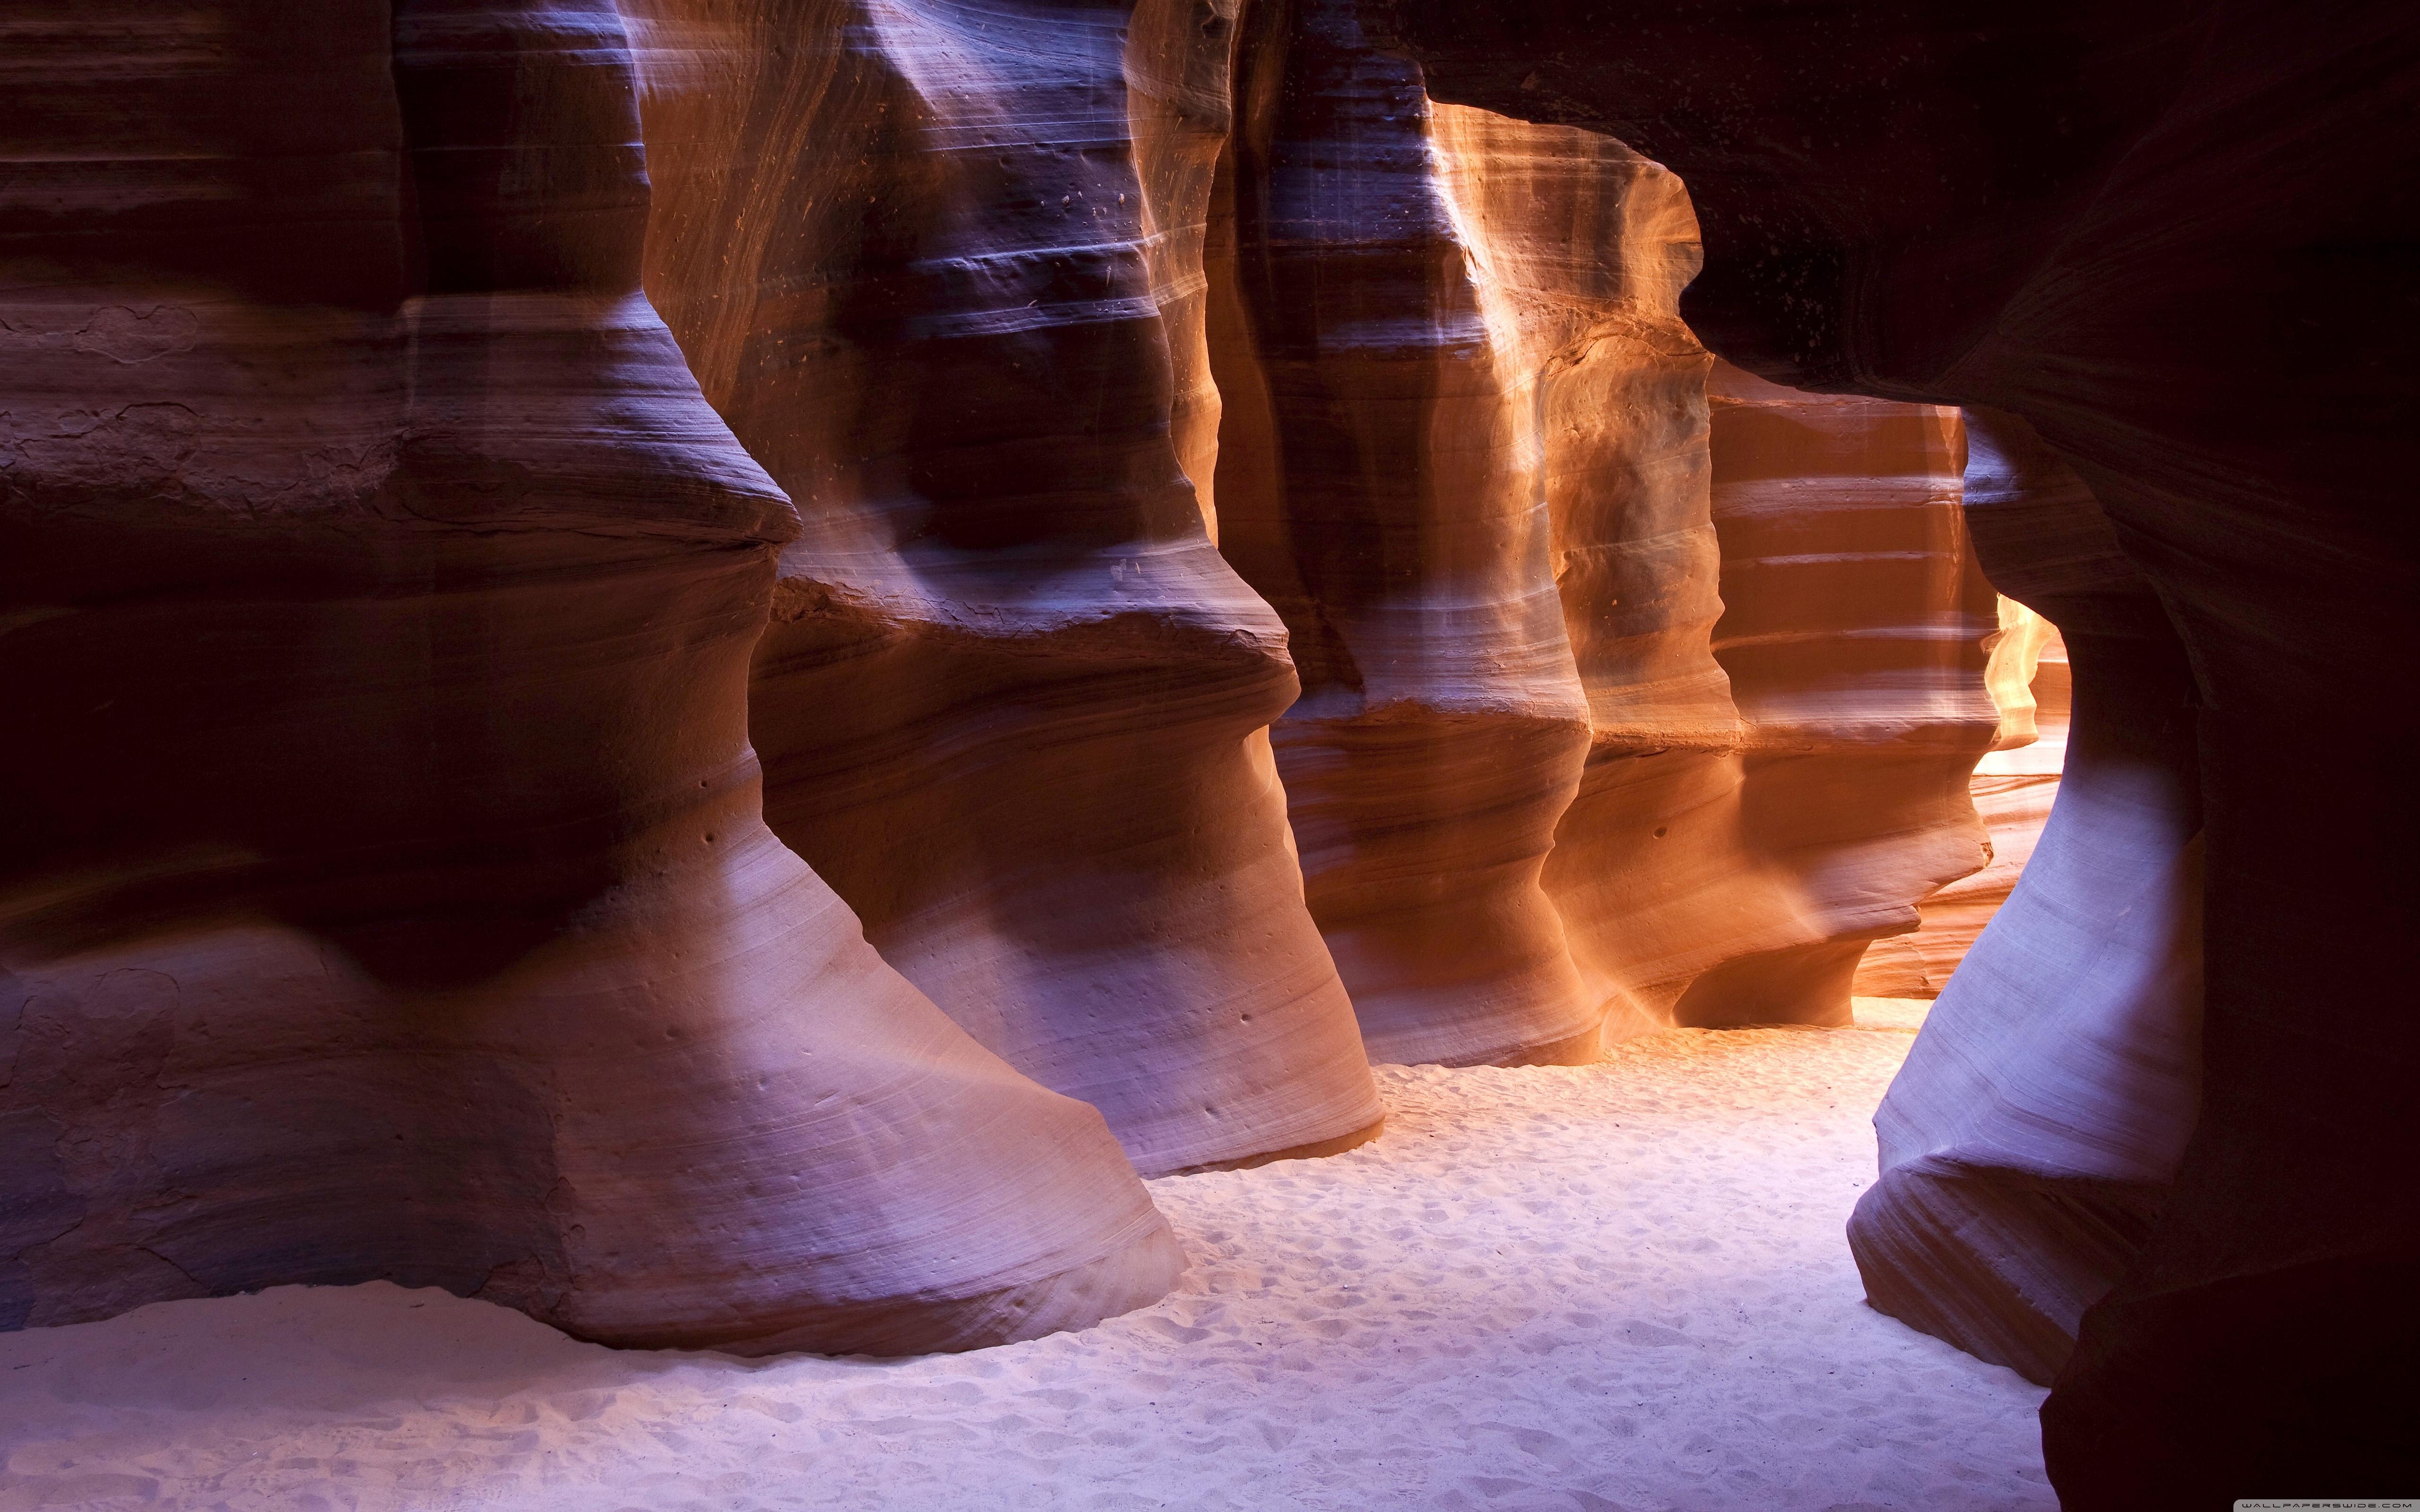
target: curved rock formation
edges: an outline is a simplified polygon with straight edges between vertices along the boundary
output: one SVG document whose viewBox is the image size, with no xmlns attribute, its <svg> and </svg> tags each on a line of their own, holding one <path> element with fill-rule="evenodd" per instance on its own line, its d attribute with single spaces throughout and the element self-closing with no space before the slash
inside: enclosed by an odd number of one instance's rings
<svg viewBox="0 0 2420 1512">
<path fill-rule="evenodd" d="M 5 128 L 17 160 L 0 199 L 8 279 L 0 366 L 0 693 L 26 733 L 0 759 L 18 812 L 0 881 L 0 1327 L 73 1321 L 166 1298 L 381 1277 L 503 1301 L 579 1335 L 621 1344 L 886 1351 L 966 1347 L 1074 1327 L 1161 1295 L 1183 1260 L 1094 1112 L 1030 1084 L 966 1037 L 867 948 L 845 906 L 765 829 L 745 728 L 745 676 L 793 512 L 705 404 L 637 285 L 647 195 L 621 25 L 609 5 L 327 4 L 267 23 L 252 7 L 52 13 L 14 29 Z"/>
<path fill-rule="evenodd" d="M 1286 619 L 1306 693 L 1274 730 L 1312 904 L 1378 1057 L 1457 1062 L 1580 1059 L 1593 1054 L 1610 1006 L 1616 1034 L 1670 1023 L 1846 1022 L 1849 975 L 1868 939 L 1915 925 L 1914 901 L 1981 858 L 1962 785 L 1990 728 L 1978 681 L 1981 585 L 1957 521 L 1956 417 L 1920 407 L 1792 395 L 1733 374 L 1714 410 L 1711 520 L 1703 355 L 1674 309 L 1697 261 L 1695 223 L 1677 179 L 1605 137 L 1427 101 L 1416 68 L 1372 46 L 1351 0 L 1297 0 L 1249 9 L 1235 73 L 1239 115 L 1212 238 L 1213 354 L 1225 402 L 1218 489 L 1224 551 Z"/>
<path fill-rule="evenodd" d="M 1231 85 L 1235 18 L 1247 0 L 1136 0 L 1129 19 L 1124 62 L 1127 120 L 1137 173 L 1141 181 L 1140 244 L 1163 329 L 1171 373 L 1171 437 L 1183 475 L 1192 483 L 1210 539 L 1219 536 L 1211 490 L 1218 462 L 1222 404 L 1206 335 L 1210 288 L 1205 268 L 1216 174 L 1233 126 Z"/>
<path fill-rule="evenodd" d="M 2046 1385 L 2069 1358 L 2082 1312 L 2107 1292 L 2140 1248 L 2175 1174 L 2198 1107 L 2202 854 L 2191 671 L 2167 616 L 2080 480 L 2015 416 L 1970 409 L 1966 513 L 1992 579 L 2059 624 L 2071 647 L 2076 715 L 2056 805 L 2025 872 L 1942 994 L 1876 1118 L 1883 1177 L 1861 1198 L 1848 1232 L 1873 1305 Z"/>
<path fill-rule="evenodd" d="M 2174 620 L 2193 672 L 2207 844 L 2203 1111 L 2163 1212 L 2115 1291 L 2089 1310 L 2043 1416 L 2050 1473 L 2070 1509 L 2205 1505 L 2296 1485 L 2381 1496 L 2412 1482 L 2408 1361 L 2420 1351 L 2420 1195 L 2396 1152 L 2420 1146 L 2420 1023 L 2405 1011 L 2413 887 L 2406 765 L 2420 702 L 2380 690 L 2381 670 L 2409 666 L 2416 572 L 2406 518 L 2420 208 L 2401 187 L 2420 179 L 2420 141 L 2402 125 L 2420 95 L 2420 18 L 2385 1 L 2028 5 L 1954 18 L 1929 6 L 1785 7 L 1672 0 L 1486 6 L 1464 0 L 1377 0 L 1425 62 L 1432 93 L 1492 109 L 1604 131 L 1674 168 L 1689 184 L 1704 225 L 1709 272 L 1690 290 L 1690 322 L 1716 351 L 1777 381 L 2016 412 L 2080 473 Z M 2078 743 L 2093 716 L 2079 691 Z"/>
<path fill-rule="evenodd" d="M 2003 594 L 1997 602 L 1998 629 L 1985 641 L 1988 656 L 1984 677 L 1998 713 L 1998 732 L 1990 751 L 1978 764 L 1978 773 L 2055 772 L 2059 769 L 2071 702 L 2065 651 L 2056 626 L 2033 609 Z M 1976 464 L 1972 442 L 1975 427 L 1969 419 L 1970 454 L 1967 471 L 1970 506 Z M 2029 748 L 2036 754 L 2021 759 L 2009 753 Z"/>
<path fill-rule="evenodd" d="M 1523 350 L 1528 331 L 1490 317 L 1479 258 L 1444 181 L 1416 68 L 1374 53 L 1359 35 L 1353 0 L 1282 0 L 1248 7 L 1233 84 L 1240 116 L 1220 177 L 1212 357 L 1225 403 L 1217 485 L 1223 552 L 1284 617 L 1304 691 L 1273 732 L 1311 909 L 1348 988 L 1373 1058 L 1393 1062 L 1579 1062 L 1595 1057 L 1602 1010 L 1584 991 L 1538 873 L 1577 776 L 1588 728 L 1556 591 L 1532 382 L 1546 355 Z M 1566 347 L 1590 323 L 1560 309 Z"/>
<path fill-rule="evenodd" d="M 1037 1081 L 1096 1105 L 1146 1173 L 1342 1148 L 1374 1134 L 1382 1114 L 1346 996 L 1308 912 L 1264 730 L 1295 695 L 1281 624 L 1218 556 L 1171 435 L 1178 387 L 1170 332 L 1189 342 L 1181 230 L 1199 215 L 1200 153 L 1182 108 L 1203 111 L 1227 42 L 1217 11 L 1191 12 L 1189 42 L 1118 4 L 959 5 L 948 0 L 648 0 L 645 127 L 656 193 L 646 283 L 717 410 L 802 508 L 752 673 L 751 733 L 766 766 L 768 821 L 856 910 L 877 949 L 984 1043 Z M 1188 351 L 1185 444 L 1200 456 L 1205 401 Z M 1147 184 L 1132 141 L 1137 118 L 1152 145 Z M 1128 95 L 1128 60 L 1149 87 Z"/>
<path fill-rule="evenodd" d="M 1861 996 L 1936 998 L 1980 933 L 2009 897 L 2037 844 L 2055 803 L 2065 750 L 2071 697 L 2070 666 L 2056 626 L 2021 603 L 2004 596 L 1999 601 L 2000 629 L 1990 639 L 1985 678 L 1999 712 L 1999 733 L 1968 781 L 1969 795 L 1987 830 L 1991 859 L 1982 870 L 1947 884 L 1917 903 L 1921 924 L 1915 933 L 1877 940 L 1859 962 L 1853 992 Z"/>
<path fill-rule="evenodd" d="M 1601 724 L 1579 799 L 1562 824 L 1546 876 L 1572 930 L 1574 954 L 1633 1023 L 1716 1026 L 1752 1023 L 1847 1024 L 1855 965 L 1870 940 L 1916 927 L 1916 901 L 1983 861 L 1982 836 L 1965 795 L 1967 774 L 1996 726 L 1980 675 L 1990 598 L 1957 514 L 1962 440 L 1956 414 L 1934 408 L 1797 393 L 1718 363 L 1710 391 L 1709 458 L 1721 615 L 1710 632 L 1716 674 L 1687 679 L 1688 715 Z M 1606 648 L 1617 664 L 1633 647 L 1620 639 Z M 1565 585 L 1577 611 L 1594 608 Z"/>
</svg>

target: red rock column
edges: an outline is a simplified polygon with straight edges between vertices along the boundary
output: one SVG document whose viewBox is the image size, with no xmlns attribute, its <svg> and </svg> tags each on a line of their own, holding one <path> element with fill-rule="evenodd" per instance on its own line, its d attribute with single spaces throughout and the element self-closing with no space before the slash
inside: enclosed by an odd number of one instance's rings
<svg viewBox="0 0 2420 1512">
<path fill-rule="evenodd" d="M 1345 980 L 1373 1058 L 1453 1063 L 1589 1060 L 1597 1052 L 1598 1007 L 1584 992 L 1537 875 L 1587 742 L 1585 709 L 1561 625 L 1526 353 L 1491 329 L 1472 249 L 1455 224 L 1416 69 L 1368 47 L 1348 0 L 1294 0 L 1249 7 L 1236 72 L 1237 131 L 1221 174 L 1221 238 L 1213 254 L 1212 355 L 1225 401 L 1218 483 L 1222 550 L 1286 618 L 1304 694 L 1273 731 L 1312 910 Z"/>
<path fill-rule="evenodd" d="M 1179 392 L 1162 305 L 1178 301 L 1180 250 L 1148 239 L 1185 209 L 1147 210 L 1126 88 L 1131 9 L 1125 4 L 763 1 L 733 8 L 651 2 L 646 131 L 658 191 L 647 282 L 716 408 L 802 507 L 805 533 L 784 549 L 771 627 L 754 660 L 751 733 L 767 766 L 768 821 L 859 912 L 876 947 L 983 1042 L 1040 1082 L 1099 1106 L 1139 1168 L 1151 1172 L 1341 1148 L 1373 1134 L 1382 1114 L 1346 997 L 1306 909 L 1264 729 L 1296 691 L 1280 623 L 1213 548 L 1171 432 Z"/>
<path fill-rule="evenodd" d="M 1954 409 L 1794 393 L 1717 363 L 1710 405 L 1711 517 L 1719 538 L 1721 613 L 1710 643 L 1729 687 L 1689 678 L 1697 698 L 1661 728 L 1603 730 L 1579 797 L 1560 829 L 1546 878 L 1571 928 L 1575 958 L 1627 1006 L 1631 1024 L 1847 1023 L 1852 975 L 1870 940 L 1916 927 L 1916 901 L 1984 862 L 1983 834 L 1965 794 L 1968 774 L 1997 723 L 1981 674 L 1993 602 L 1958 519 L 1961 436 Z"/>
<path fill-rule="evenodd" d="M 764 828 L 745 723 L 745 677 L 792 511 L 704 403 L 637 285 L 646 194 L 621 24 L 609 7 L 326 5 L 271 18 L 243 7 L 49 19 L 6 107 L 22 160 L 0 202 L 12 259 L 0 460 L 1 696 L 39 738 L 8 742 L 0 781 L 30 804 L 0 863 L 0 1325 L 65 1323 L 165 1298 L 382 1277 L 499 1300 L 585 1337 L 625 1344 L 885 1351 L 965 1347 L 1073 1327 L 1159 1296 L 1183 1262 L 1094 1114 L 1028 1083 L 968 1039 L 867 949 L 845 905 Z"/>
</svg>

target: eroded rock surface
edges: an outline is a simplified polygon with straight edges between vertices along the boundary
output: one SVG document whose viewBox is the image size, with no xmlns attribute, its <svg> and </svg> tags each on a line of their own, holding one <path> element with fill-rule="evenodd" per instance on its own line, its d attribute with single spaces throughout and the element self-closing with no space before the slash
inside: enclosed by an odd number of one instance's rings
<svg viewBox="0 0 2420 1512">
<path fill-rule="evenodd" d="M 2201 998 L 2201 810 L 2189 667 L 2167 616 L 2079 478 L 2015 416 L 1970 409 L 1966 511 L 1992 578 L 2063 627 L 2073 675 L 2073 717 L 2056 804 L 2023 875 L 1947 984 L 1876 1118 L 1883 1179 L 1862 1197 L 1848 1232 L 1874 1305 L 2047 1385 L 2068 1360 L 2084 1310 L 2105 1295 L 2140 1249 L 2174 1177 L 2197 1114 Z"/>
<path fill-rule="evenodd" d="M 1601 720 L 1580 797 L 1563 822 L 1546 878 L 1571 926 L 1575 954 L 1631 1022 L 1717 1026 L 1753 1023 L 1846 1024 L 1855 964 L 1871 940 L 1916 927 L 1916 900 L 1983 863 L 1982 835 L 1965 794 L 1967 774 L 1996 726 L 1980 675 L 1991 591 L 1981 579 L 1958 515 L 1962 431 L 1952 410 L 1794 393 L 1718 363 L 1710 392 L 1709 497 L 1715 580 L 1683 573 L 1611 594 L 1656 634 L 1598 640 L 1612 683 L 1642 651 L 1666 668 L 1696 643 L 1711 646 L 1713 668 L 1662 683 L 1664 697 Z M 1611 513 L 1612 544 L 1663 564 L 1689 544 L 1657 517 Z M 1575 619 L 1597 609 L 1565 579 Z M 1708 642 L 1690 639 L 1709 609 L 1719 609 Z"/>
<path fill-rule="evenodd" d="M 1534 378 L 1556 348 L 1578 348 L 1604 313 L 1565 302 L 1548 315 L 1565 327 L 1533 351 L 1518 313 L 1494 309 L 1478 236 L 1460 215 L 1416 68 L 1375 52 L 1360 35 L 1352 0 L 1297 0 L 1248 7 L 1235 75 L 1237 129 L 1220 170 L 1212 267 L 1214 369 L 1225 398 L 1216 486 L 1222 550 L 1284 617 L 1304 691 L 1273 731 L 1311 908 L 1349 990 L 1373 1059 L 1406 1062 L 1580 1062 L 1595 1057 L 1602 1010 L 1581 982 L 1538 872 L 1576 780 L 1589 726 L 1557 596 Z M 1537 212 L 1574 218 L 1549 169 Z M 1621 179 L 1606 186 L 1618 218 Z"/>
<path fill-rule="evenodd" d="M 1930 6 L 1783 7 L 1667 0 L 1487 5 L 1460 0 L 1376 4 L 1423 60 L 1434 96 L 1606 132 L 1668 164 L 1688 182 L 1704 227 L 1709 272 L 1690 291 L 1690 323 L 1716 351 L 1779 382 L 2019 413 L 2081 476 L 2172 618 L 2190 664 L 2207 841 L 2202 1113 L 2161 1215 L 2115 1291 L 2090 1309 L 2043 1417 L 2049 1467 L 2071 1509 L 2223 1505 L 2256 1484 L 2386 1495 L 2412 1479 L 2407 1362 L 2420 1351 L 2420 1193 L 2393 1151 L 2420 1146 L 2420 1022 L 2406 1011 L 2413 895 L 2406 764 L 2420 702 L 2404 695 L 2416 573 L 2407 510 L 2419 209 L 2420 140 L 2401 126 L 2420 95 L 2420 21 L 2394 3 L 2012 7 L 1952 20 Z M 2159 725 L 2174 688 L 2164 684 L 2124 717 Z M 2091 716 L 2079 653 L 2077 742 Z"/>
<path fill-rule="evenodd" d="M 1968 781 L 1969 796 L 1987 831 L 1992 858 L 1982 870 L 1945 885 L 1917 903 L 1921 925 L 1912 933 L 1880 938 L 1860 958 L 1854 988 L 1857 996 L 1936 998 L 1993 917 L 2007 900 L 2037 845 L 2056 796 L 2070 721 L 2071 670 L 2056 626 L 2023 604 L 2004 596 L 1999 601 L 2000 628 L 1989 640 L 1985 680 L 1999 712 L 1999 733 Z"/>
<path fill-rule="evenodd" d="M 1216 8 L 1135 17 L 1128 5 L 760 0 L 736 7 L 647 0 L 645 129 L 657 188 L 647 284 L 717 409 L 801 509 L 752 679 L 752 735 L 766 766 L 768 821 L 854 907 L 877 949 L 981 1041 L 1047 1086 L 1095 1104 L 1145 1172 L 1340 1148 L 1373 1134 L 1382 1115 L 1348 1000 L 1306 907 L 1265 730 L 1297 690 L 1281 624 L 1212 546 L 1184 460 L 1201 466 L 1206 401 L 1185 239 L 1202 218 L 1200 133 L 1213 129 L 1228 37 Z"/>
<path fill-rule="evenodd" d="M 798 532 L 789 501 L 708 409 L 637 285 L 647 205 L 628 50 L 610 5 L 320 5 L 273 18 L 240 5 L 14 16 L 0 105 L 17 161 L 0 200 L 8 268 L 0 361 L 0 687 L 23 733 L 0 758 L 15 815 L 0 890 L 0 1326 L 70 1322 L 167 1298 L 381 1277 L 505 1302 L 581 1336 L 622 1344 L 893 1352 L 994 1343 L 1084 1324 L 1163 1294 L 1183 1260 L 1095 1112 L 1032 1084 L 971 1041 L 868 948 L 846 906 L 764 827 L 745 719 L 748 661 L 774 591 L 774 550 Z"/>
<path fill-rule="evenodd" d="M 1696 224 L 1678 179 L 1604 136 L 1427 100 L 1417 68 L 1373 45 L 1350 0 L 1249 7 L 1236 63 L 1237 126 L 1212 218 L 1213 359 L 1225 404 L 1217 487 L 1222 548 L 1286 620 L 1306 693 L 1274 730 L 1311 902 L 1377 1057 L 1418 1061 L 1585 1059 L 1600 1038 L 1673 1023 L 1847 1022 L 1850 973 L 1868 940 L 1916 925 L 1915 900 L 1983 859 L 1963 782 L 1991 729 L 1978 671 L 1989 601 L 1957 519 L 1957 419 L 1932 408 L 1792 394 L 1733 373 L 1707 426 L 1706 358 L 1675 309 L 1698 261 Z"/>
</svg>

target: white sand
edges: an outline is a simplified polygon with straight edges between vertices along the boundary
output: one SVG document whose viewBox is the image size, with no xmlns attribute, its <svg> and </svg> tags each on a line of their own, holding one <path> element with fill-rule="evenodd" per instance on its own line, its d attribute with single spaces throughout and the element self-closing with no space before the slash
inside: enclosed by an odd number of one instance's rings
<svg viewBox="0 0 2420 1512">
<path fill-rule="evenodd" d="M 2039 1466 L 2036 1388 L 1867 1309 L 1840 1229 L 1873 1165 L 1869 1115 L 1907 1046 L 1914 1013 L 1892 1028 L 1667 1033 L 1579 1069 L 1381 1071 L 1392 1121 L 1380 1142 L 1337 1158 L 1154 1182 L 1194 1262 L 1176 1296 L 1093 1331 L 972 1354 L 883 1362 L 618 1352 L 572 1341 L 504 1309 L 382 1284 L 160 1304 L 102 1323 L 0 1335 L 0 1512 L 37 1507 L 558 1509 L 945 1508 L 1435 1508 L 1962 1512 L 2055 1506 Z"/>
</svg>

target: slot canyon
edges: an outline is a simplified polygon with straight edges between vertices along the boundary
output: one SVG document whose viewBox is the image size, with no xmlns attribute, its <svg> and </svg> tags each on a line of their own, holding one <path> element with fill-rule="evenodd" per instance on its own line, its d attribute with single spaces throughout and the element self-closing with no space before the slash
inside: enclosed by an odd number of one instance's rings
<svg viewBox="0 0 2420 1512">
<path fill-rule="evenodd" d="M 0 687 L 13 715 L 0 853 L 0 1508 L 1495 1508 L 1509 1512 L 2103 1512 L 2419 1504 L 2420 1073 L 2403 957 L 2414 936 L 2410 438 L 2420 403 L 2420 12 L 2370 0 L 1976 6 L 1873 0 L 26 0 L 0 21 Z"/>
</svg>

